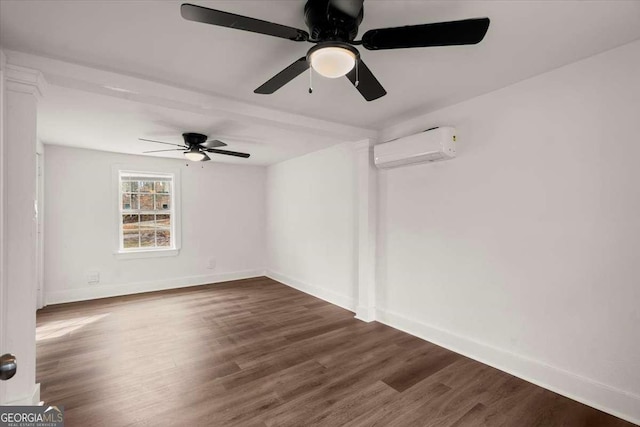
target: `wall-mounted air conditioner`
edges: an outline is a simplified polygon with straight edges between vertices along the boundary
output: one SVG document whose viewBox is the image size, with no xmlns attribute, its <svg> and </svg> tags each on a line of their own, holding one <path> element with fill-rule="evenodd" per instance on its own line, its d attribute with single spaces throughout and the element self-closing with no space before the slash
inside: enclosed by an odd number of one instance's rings
<svg viewBox="0 0 640 427">
<path fill-rule="evenodd" d="M 375 165 L 379 168 L 390 168 L 410 164 L 451 159 L 455 156 L 456 152 L 455 148 L 456 136 L 455 128 L 449 127 L 438 127 L 410 136 L 404 137 L 374 146 L 374 155 Z"/>
</svg>

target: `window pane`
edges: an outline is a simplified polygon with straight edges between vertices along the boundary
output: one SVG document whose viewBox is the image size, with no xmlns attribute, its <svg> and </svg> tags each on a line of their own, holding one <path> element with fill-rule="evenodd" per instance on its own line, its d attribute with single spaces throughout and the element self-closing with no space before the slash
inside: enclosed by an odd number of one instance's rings
<svg viewBox="0 0 640 427">
<path fill-rule="evenodd" d="M 157 230 L 157 246 L 160 247 L 167 247 L 171 246 L 170 231 L 171 230 Z"/>
<path fill-rule="evenodd" d="M 157 246 L 171 246 L 171 232 L 170 215 L 156 215 L 156 226 Z"/>
<path fill-rule="evenodd" d="M 143 247 L 155 247 L 155 231 L 153 230 L 145 231 L 141 230 L 140 235 L 140 246 Z"/>
<path fill-rule="evenodd" d="M 122 216 L 123 230 L 123 248 L 134 248 L 139 247 L 139 215 L 134 214 L 132 215 L 127 214 Z"/>
<path fill-rule="evenodd" d="M 131 209 L 131 194 L 123 194 L 122 197 L 122 209 Z"/>
<path fill-rule="evenodd" d="M 152 194 L 140 194 L 140 209 L 143 210 L 154 210 L 154 195 Z"/>
<path fill-rule="evenodd" d="M 124 192 L 131 192 L 131 182 L 129 181 L 123 180 L 122 182 L 121 191 Z"/>
<path fill-rule="evenodd" d="M 169 210 L 170 208 L 170 196 L 168 195 L 157 194 L 155 197 L 156 201 L 156 210 Z"/>
<path fill-rule="evenodd" d="M 156 215 L 156 224 L 158 229 L 164 229 L 168 230 L 171 228 L 170 223 L 170 215 L 162 214 L 164 215 Z"/>
<path fill-rule="evenodd" d="M 143 230 L 154 230 L 155 228 L 155 222 L 154 215 L 150 214 L 152 215 L 140 215 L 140 229 Z"/>
<path fill-rule="evenodd" d="M 130 191 L 133 192 L 137 192 L 139 187 L 138 185 L 138 181 L 129 181 L 130 183 L 130 187 L 131 187 Z"/>
<path fill-rule="evenodd" d="M 154 215 L 140 215 L 140 243 L 141 247 L 155 247 L 155 220 Z"/>
<path fill-rule="evenodd" d="M 138 208 L 139 210 L 139 195 L 137 194 L 131 194 L 131 209 L 137 210 Z"/>
<path fill-rule="evenodd" d="M 140 181 L 140 183 L 139 192 L 144 193 L 149 193 L 153 192 L 154 185 L 154 181 Z"/>
<path fill-rule="evenodd" d="M 135 232 L 137 233 L 127 233 L 123 234 L 123 248 L 127 249 L 128 248 L 138 248 L 139 246 L 139 233 Z"/>
<path fill-rule="evenodd" d="M 123 230 L 133 230 L 133 229 L 137 230 L 139 226 L 139 215 L 135 214 L 124 214 L 126 215 L 122 215 L 123 219 Z"/>
<path fill-rule="evenodd" d="M 169 193 L 170 185 L 171 184 L 167 181 L 156 181 L 155 184 L 155 192 L 158 193 Z"/>
</svg>

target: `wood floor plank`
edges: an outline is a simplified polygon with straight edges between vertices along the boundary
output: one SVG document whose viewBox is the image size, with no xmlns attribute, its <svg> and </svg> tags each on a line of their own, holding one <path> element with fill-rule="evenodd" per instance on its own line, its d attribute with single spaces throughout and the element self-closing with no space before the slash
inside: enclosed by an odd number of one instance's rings
<svg viewBox="0 0 640 427">
<path fill-rule="evenodd" d="M 420 393 L 407 394 L 402 393 L 393 401 L 377 408 L 356 418 L 345 424 L 345 426 L 352 427 L 368 426 L 375 427 L 384 427 L 389 425 L 403 416 L 404 414 L 411 413 L 426 402 L 437 402 L 440 397 L 452 390 L 450 388 L 440 383 L 435 383 L 421 389 Z"/>
<path fill-rule="evenodd" d="M 452 353 L 445 353 L 435 357 L 430 357 L 422 356 L 411 362 L 404 364 L 399 370 L 381 380 L 397 391 L 402 392 L 433 374 L 448 366 L 457 360 L 459 356 Z"/>
<path fill-rule="evenodd" d="M 354 319 L 352 313 L 264 277 L 217 284 L 52 306 L 37 312 L 37 381 L 41 383 L 41 398 L 48 404 L 65 405 L 65 426 L 160 426 L 332 426 L 517 426 L 618 427 L 633 425 L 487 366 L 377 322 L 367 323 Z"/>
</svg>

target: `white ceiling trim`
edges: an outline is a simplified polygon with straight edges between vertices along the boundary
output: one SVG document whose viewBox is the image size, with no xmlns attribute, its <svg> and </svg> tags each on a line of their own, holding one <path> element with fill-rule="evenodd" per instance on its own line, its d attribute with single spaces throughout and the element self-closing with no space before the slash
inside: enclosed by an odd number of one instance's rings
<svg viewBox="0 0 640 427">
<path fill-rule="evenodd" d="M 201 93 L 145 79 L 16 51 L 5 50 L 8 63 L 40 71 L 44 76 L 48 84 L 124 99 L 131 101 L 206 115 L 213 115 L 239 121 L 245 120 L 285 130 L 302 131 L 314 135 L 333 138 L 343 141 L 353 141 L 369 138 L 375 138 L 377 134 L 375 130 L 352 126 L 271 109 L 207 93 Z"/>
</svg>

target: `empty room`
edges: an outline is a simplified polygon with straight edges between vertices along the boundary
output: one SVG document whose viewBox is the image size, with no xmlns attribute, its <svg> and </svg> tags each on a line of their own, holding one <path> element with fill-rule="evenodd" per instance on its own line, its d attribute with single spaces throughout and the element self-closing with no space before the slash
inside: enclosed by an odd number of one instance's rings
<svg viewBox="0 0 640 427">
<path fill-rule="evenodd" d="M 617 427 L 640 425 L 640 0 L 417 1 L 377 0 L 0 0 L 0 427 L 241 426 Z"/>
</svg>

